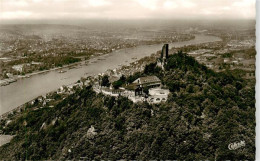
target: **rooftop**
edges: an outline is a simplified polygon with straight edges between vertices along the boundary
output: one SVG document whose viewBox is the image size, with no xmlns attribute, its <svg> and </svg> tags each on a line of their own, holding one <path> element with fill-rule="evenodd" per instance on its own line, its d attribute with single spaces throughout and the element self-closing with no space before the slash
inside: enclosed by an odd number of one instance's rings
<svg viewBox="0 0 260 161">
<path fill-rule="evenodd" d="M 141 77 L 139 78 L 140 80 L 139 84 L 153 83 L 156 82 L 161 82 L 161 81 L 158 77 L 154 76 L 147 76 L 145 77 Z"/>
</svg>

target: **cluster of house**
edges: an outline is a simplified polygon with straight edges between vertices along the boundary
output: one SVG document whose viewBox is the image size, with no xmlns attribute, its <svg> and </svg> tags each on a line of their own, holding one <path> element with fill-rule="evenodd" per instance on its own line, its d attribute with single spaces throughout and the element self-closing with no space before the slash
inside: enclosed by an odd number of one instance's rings
<svg viewBox="0 0 260 161">
<path fill-rule="evenodd" d="M 83 88 L 83 84 L 87 84 L 90 82 L 86 80 L 86 82 L 82 83 L 84 82 L 79 82 L 70 84 L 66 86 L 64 85 L 60 87 L 57 91 L 57 94 L 70 94 L 74 93 L 74 88 L 78 87 L 82 89 Z"/>
<path fill-rule="evenodd" d="M 41 65 L 43 63 L 41 62 L 37 62 L 33 61 L 30 63 L 23 64 L 13 65 L 12 68 L 13 69 L 16 71 L 22 72 L 24 70 L 24 66 L 38 65 Z"/>
</svg>

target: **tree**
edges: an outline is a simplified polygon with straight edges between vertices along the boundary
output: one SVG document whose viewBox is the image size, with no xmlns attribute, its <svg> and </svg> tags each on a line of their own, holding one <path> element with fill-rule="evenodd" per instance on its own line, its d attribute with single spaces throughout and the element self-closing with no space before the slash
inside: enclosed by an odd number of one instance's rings
<svg viewBox="0 0 260 161">
<path fill-rule="evenodd" d="M 126 81 L 126 78 L 123 74 L 120 78 L 121 81 L 124 82 Z"/>
<path fill-rule="evenodd" d="M 106 86 L 107 88 L 110 84 L 109 80 L 108 77 L 109 79 L 108 75 L 105 75 L 102 77 L 101 86 Z"/>
<path fill-rule="evenodd" d="M 150 74 L 159 73 L 161 69 L 155 65 L 158 65 L 155 63 L 151 63 L 147 65 L 146 64 L 144 71 L 145 74 Z"/>
<path fill-rule="evenodd" d="M 117 89 L 123 85 L 126 81 L 126 77 L 123 75 L 122 75 L 119 80 L 118 80 L 114 82 L 113 81 L 113 86 L 116 90 Z"/>
<path fill-rule="evenodd" d="M 149 87 L 145 86 L 143 89 L 143 92 L 147 94 L 148 96 L 149 91 Z"/>
<path fill-rule="evenodd" d="M 83 77 L 80 78 L 80 79 L 83 84 L 84 87 L 85 85 L 85 83 L 87 79 Z"/>
<path fill-rule="evenodd" d="M 113 82 L 113 86 L 116 90 L 117 89 L 123 85 L 123 82 L 120 80 Z"/>
</svg>

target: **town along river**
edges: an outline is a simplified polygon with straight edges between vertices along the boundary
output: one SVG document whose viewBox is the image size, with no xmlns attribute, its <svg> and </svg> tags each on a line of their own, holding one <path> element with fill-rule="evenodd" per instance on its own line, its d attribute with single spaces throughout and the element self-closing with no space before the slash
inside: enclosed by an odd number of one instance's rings
<svg viewBox="0 0 260 161">
<path fill-rule="evenodd" d="M 83 76 L 92 75 L 104 72 L 108 69 L 114 69 L 119 67 L 119 65 L 127 65 L 132 62 L 137 60 L 135 58 L 140 59 L 151 54 L 161 50 L 163 44 L 159 44 L 155 45 L 143 45 L 131 48 L 117 50 L 105 55 L 96 58 L 90 59 L 88 64 L 77 68 L 73 68 L 69 70 L 65 69 L 67 72 L 63 73 L 59 73 L 58 70 L 54 71 L 47 72 L 43 74 L 34 75 L 29 78 L 21 79 L 9 85 L 0 87 L 0 115 L 9 111 L 39 96 L 55 90 L 61 86 L 70 84 L 75 82 Z M 209 42 L 222 41 L 218 37 L 206 35 L 195 35 L 195 39 L 189 41 L 177 42 L 169 44 L 169 48 L 176 47 L 181 47 L 186 45 L 190 45 Z"/>
</svg>

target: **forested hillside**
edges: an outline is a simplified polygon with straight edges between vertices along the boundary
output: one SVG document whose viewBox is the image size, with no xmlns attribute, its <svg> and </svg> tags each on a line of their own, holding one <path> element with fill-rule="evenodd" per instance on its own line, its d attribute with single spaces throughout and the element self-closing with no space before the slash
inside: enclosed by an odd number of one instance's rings
<svg viewBox="0 0 260 161">
<path fill-rule="evenodd" d="M 13 140 L 0 148 L 0 159 L 21 160 L 28 159 L 32 160 L 49 159 L 55 160 L 72 159 L 93 159 L 98 160 L 134 159 L 143 160 L 154 159 L 203 160 L 255 160 L 255 88 L 245 80 L 237 77 L 228 72 L 217 73 L 200 64 L 193 58 L 180 52 L 169 57 L 164 71 L 157 67 L 155 63 L 147 65 L 143 73 L 137 73 L 126 80 L 131 82 L 134 78 L 145 75 L 157 75 L 162 81 L 164 85 L 170 89 L 171 93 L 166 103 L 150 105 L 146 102 L 135 104 L 123 97 L 116 98 L 94 93 L 90 86 L 76 92 L 63 100 L 52 108 L 46 107 L 35 110 L 28 109 L 20 116 L 3 130 L 5 134 L 17 133 Z M 245 146 L 234 150 L 228 150 L 228 144 L 245 140 Z"/>
</svg>

